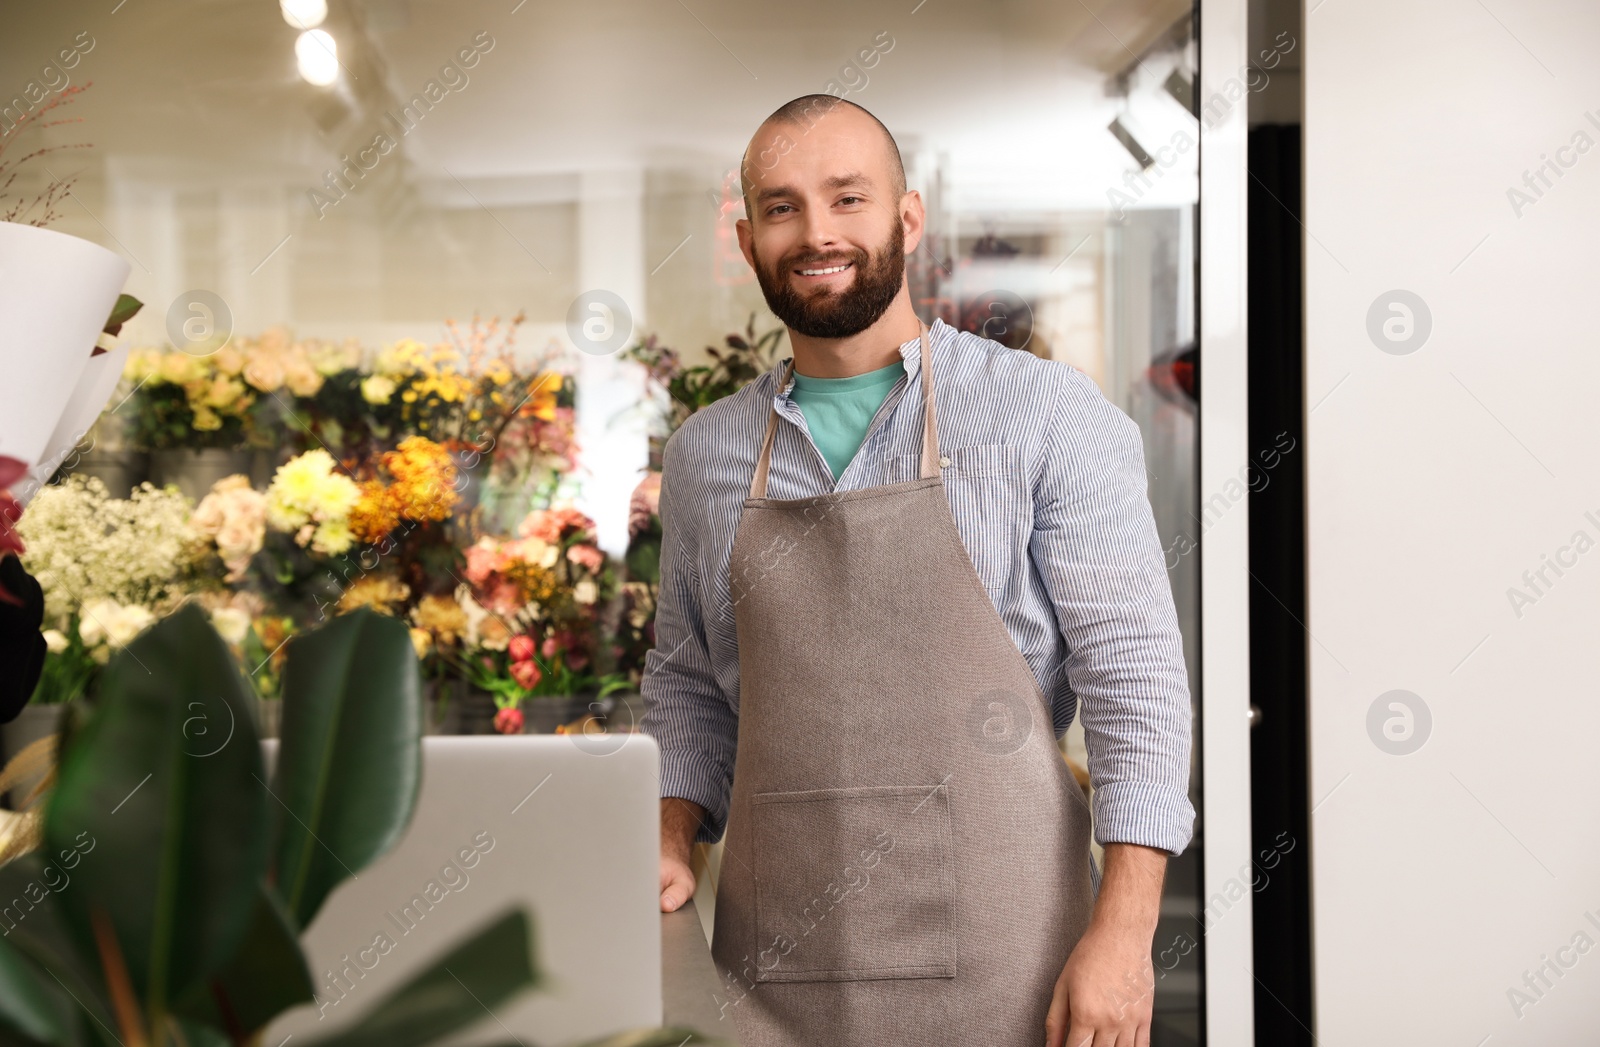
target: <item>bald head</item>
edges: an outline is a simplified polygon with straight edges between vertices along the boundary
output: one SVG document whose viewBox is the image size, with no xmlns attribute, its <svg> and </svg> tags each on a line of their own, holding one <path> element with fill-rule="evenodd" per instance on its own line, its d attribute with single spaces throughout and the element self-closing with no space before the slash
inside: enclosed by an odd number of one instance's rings
<svg viewBox="0 0 1600 1047">
<path fill-rule="evenodd" d="M 797 143 L 825 128 L 829 131 L 873 139 L 878 143 L 875 157 L 862 157 L 863 166 L 881 167 L 887 176 L 890 199 L 897 201 L 906 193 L 906 179 L 899 149 L 888 129 L 869 111 L 855 103 L 829 94 L 810 94 L 795 99 L 782 106 L 765 119 L 747 147 L 741 162 L 741 181 L 747 217 L 755 218 L 755 195 L 781 167 L 782 156 Z"/>
</svg>

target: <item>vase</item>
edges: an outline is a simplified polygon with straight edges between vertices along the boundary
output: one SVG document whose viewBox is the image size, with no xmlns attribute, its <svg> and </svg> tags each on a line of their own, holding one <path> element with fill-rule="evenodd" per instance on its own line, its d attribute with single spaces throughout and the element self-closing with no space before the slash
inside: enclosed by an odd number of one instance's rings
<svg viewBox="0 0 1600 1047">
<path fill-rule="evenodd" d="M 150 481 L 159 487 L 169 483 L 175 484 L 181 492 L 198 503 L 218 480 L 233 474 L 252 475 L 256 456 L 250 449 L 194 448 L 167 448 L 152 450 L 150 454 Z"/>
<path fill-rule="evenodd" d="M 522 702 L 521 707 L 524 717 L 523 733 L 534 734 L 555 734 L 557 726 L 573 724 L 592 712 L 603 719 L 612 707 L 612 698 L 596 699 L 591 693 L 566 696 L 549 696 L 529 698 Z"/>
<path fill-rule="evenodd" d="M 3 733 L 3 743 L 0 748 L 4 763 L 9 763 L 14 756 L 31 743 L 57 733 L 65 703 L 30 703 L 23 708 L 15 719 L 0 728 Z M 20 779 L 10 792 L 6 803 L 14 811 L 43 776 L 39 774 Z"/>
<path fill-rule="evenodd" d="M 5 380 L 0 382 L 0 445 L 8 456 L 34 466 L 51 456 L 59 424 L 77 397 L 82 413 L 97 416 L 106 399 L 92 405 L 90 395 L 103 389 L 93 375 L 85 388 L 80 389 L 102 332 L 132 267 L 114 252 L 82 238 L 22 223 L 0 221 L 0 346 L 7 347 Z"/>
<path fill-rule="evenodd" d="M 148 452 L 133 450 L 110 450 L 94 449 L 77 456 L 75 462 L 69 455 L 67 474 L 98 477 L 105 486 L 110 497 L 120 499 L 128 499 L 131 491 L 147 478 L 149 466 Z"/>
<path fill-rule="evenodd" d="M 494 733 L 494 718 L 498 709 L 492 693 L 462 681 L 463 686 L 458 689 L 453 698 L 457 711 L 454 734 L 481 735 Z"/>
</svg>

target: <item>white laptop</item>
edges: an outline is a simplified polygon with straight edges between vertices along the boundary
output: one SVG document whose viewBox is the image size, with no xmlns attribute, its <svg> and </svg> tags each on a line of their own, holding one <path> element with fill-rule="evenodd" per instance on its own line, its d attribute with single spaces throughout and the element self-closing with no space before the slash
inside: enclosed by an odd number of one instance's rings
<svg viewBox="0 0 1600 1047">
<path fill-rule="evenodd" d="M 329 1034 L 358 1020 L 381 998 L 513 905 L 524 906 L 533 919 L 534 959 L 545 985 L 525 992 L 469 1028 L 438 1042 L 449 1047 L 507 1042 L 509 1033 L 529 1046 L 564 1047 L 628 1029 L 662 1024 L 662 998 L 659 878 L 658 747 L 648 735 L 427 736 L 423 740 L 423 777 L 415 814 L 406 834 L 394 849 L 333 891 L 301 938 L 321 1001 L 337 1000 L 330 1006 L 303 1005 L 278 1017 L 260 1040 L 274 1046 L 292 1034 Z M 395 944 L 381 956 L 369 948 L 381 932 Z M 276 755 L 276 740 L 265 740 L 264 755 L 271 769 Z M 343 970 L 343 989 L 326 972 Z M 370 967 L 352 968 L 361 951 Z"/>
</svg>

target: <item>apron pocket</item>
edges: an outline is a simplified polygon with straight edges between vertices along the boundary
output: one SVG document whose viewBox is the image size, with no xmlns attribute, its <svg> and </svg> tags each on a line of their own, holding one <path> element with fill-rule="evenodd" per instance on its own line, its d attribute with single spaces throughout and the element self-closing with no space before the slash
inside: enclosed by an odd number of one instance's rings
<svg viewBox="0 0 1600 1047">
<path fill-rule="evenodd" d="M 955 976 L 954 875 L 947 784 L 754 793 L 752 797 L 752 858 L 756 889 L 755 922 L 758 982 L 842 981 Z"/>
</svg>

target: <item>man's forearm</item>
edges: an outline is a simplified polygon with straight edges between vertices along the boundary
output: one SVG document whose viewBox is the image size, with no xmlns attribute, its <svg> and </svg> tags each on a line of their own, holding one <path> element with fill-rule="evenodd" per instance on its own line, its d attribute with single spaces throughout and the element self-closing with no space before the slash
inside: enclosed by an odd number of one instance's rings
<svg viewBox="0 0 1600 1047">
<path fill-rule="evenodd" d="M 706 815 L 705 808 L 694 802 L 678 797 L 663 797 L 660 801 L 661 825 L 661 843 L 663 855 L 677 858 L 687 864 L 697 835 Z"/>
<path fill-rule="evenodd" d="M 1160 913 L 1160 901 L 1168 853 L 1159 849 L 1131 843 L 1110 843 L 1105 846 L 1105 867 L 1090 924 L 1103 925 L 1103 929 L 1138 934 L 1153 939 Z"/>
</svg>

